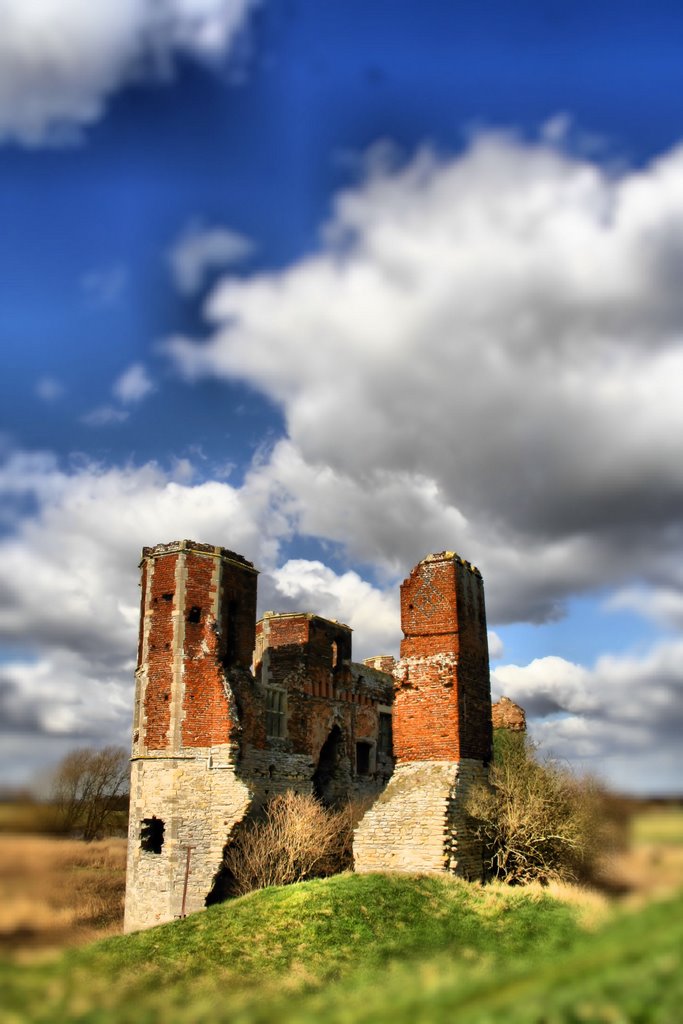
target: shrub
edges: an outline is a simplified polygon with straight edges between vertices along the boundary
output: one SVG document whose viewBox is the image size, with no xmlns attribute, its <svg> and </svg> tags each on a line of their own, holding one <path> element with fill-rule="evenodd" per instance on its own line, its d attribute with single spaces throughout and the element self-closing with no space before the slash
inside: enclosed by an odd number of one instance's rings
<svg viewBox="0 0 683 1024">
<path fill-rule="evenodd" d="M 474 832 L 483 842 L 488 865 L 493 876 L 508 882 L 522 884 L 534 880 L 546 883 L 552 879 L 575 880 L 587 879 L 593 875 L 599 857 L 611 842 L 609 822 L 603 813 L 605 795 L 592 779 L 578 779 L 566 768 L 552 761 L 538 762 L 533 745 L 524 734 L 497 730 L 494 741 L 494 758 L 490 772 L 490 787 L 481 786 L 473 790 L 467 806 Z"/>
<path fill-rule="evenodd" d="M 246 822 L 224 853 L 224 867 L 230 881 L 229 890 L 233 895 L 241 895 L 250 891 L 274 885 L 285 885 L 315 877 L 321 877 L 337 873 L 351 866 L 354 810 L 351 804 L 337 810 L 326 809 L 314 796 L 287 792 L 274 798 L 266 805 L 262 819 Z"/>
</svg>

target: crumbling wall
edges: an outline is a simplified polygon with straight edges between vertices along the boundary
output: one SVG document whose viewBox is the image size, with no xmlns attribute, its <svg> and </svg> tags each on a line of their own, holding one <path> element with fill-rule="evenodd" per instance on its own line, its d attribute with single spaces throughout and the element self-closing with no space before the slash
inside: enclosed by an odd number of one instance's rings
<svg viewBox="0 0 683 1024">
<path fill-rule="evenodd" d="M 379 748 L 380 715 L 391 714 L 393 687 L 390 675 L 352 662 L 351 630 L 345 625 L 308 613 L 277 614 L 269 611 L 256 625 L 255 684 L 251 709 L 245 715 L 244 735 L 242 769 L 251 780 L 259 780 L 262 799 L 287 790 L 315 792 L 328 804 L 377 794 L 393 769 L 392 753 Z M 269 703 L 279 706 L 283 735 L 268 735 Z M 320 758 L 334 744 L 334 764 L 328 767 L 327 778 L 322 780 Z"/>
<path fill-rule="evenodd" d="M 125 928 L 130 931 L 174 918 L 202 908 L 218 877 L 224 848 L 234 830 L 275 794 L 288 790 L 315 794 L 329 805 L 356 798 L 375 801 L 355 833 L 356 870 L 447 870 L 469 877 L 481 877 L 481 849 L 466 833 L 463 806 L 469 788 L 486 778 L 491 742 L 491 715 L 483 586 L 478 571 L 451 552 L 432 555 L 415 567 L 401 589 L 403 639 L 399 663 L 386 654 L 354 664 L 349 626 L 308 613 L 267 614 L 256 624 L 256 570 L 247 560 L 227 549 L 182 540 L 142 550 L 142 591 L 131 774 L 131 803 Z"/>
<path fill-rule="evenodd" d="M 189 847 L 191 857 L 184 905 L 188 913 L 203 907 L 221 865 L 224 847 L 234 829 L 272 796 L 286 790 L 317 794 L 327 803 L 377 795 L 393 770 L 390 723 L 388 749 L 380 749 L 380 728 L 390 718 L 393 687 L 391 675 L 351 662 L 351 629 L 313 614 L 268 614 L 256 625 L 256 572 L 250 562 L 226 549 L 183 541 L 143 549 L 142 592 L 131 777 L 131 802 L 125 928 L 130 930 L 169 920 L 181 913 Z M 164 837 L 161 843 L 150 842 L 150 834 Z"/>
<path fill-rule="evenodd" d="M 226 549 L 185 541 L 143 549 L 141 611 L 131 770 L 131 797 L 124 929 L 131 930 L 173 919 L 181 913 L 187 861 L 187 847 L 191 848 L 185 912 L 201 909 L 220 861 L 227 833 L 251 806 L 252 792 L 246 781 L 237 775 L 240 729 L 238 710 L 227 676 L 251 677 L 243 663 L 249 664 L 254 645 L 256 572 L 250 562 Z"/>
<path fill-rule="evenodd" d="M 393 870 L 410 871 L 447 870 L 469 878 L 483 877 L 482 845 L 468 832 L 463 808 L 469 788 L 487 778 L 491 749 L 491 714 L 488 652 L 483 587 L 479 571 L 453 553 L 445 552 L 428 557 L 415 567 L 401 587 L 401 623 L 404 634 L 400 659 L 394 668 L 395 692 L 393 722 L 396 769 L 381 797 L 372 806 L 357 827 L 354 840 L 354 858 L 356 871 Z"/>
<path fill-rule="evenodd" d="M 504 695 L 499 701 L 492 706 L 492 724 L 494 729 L 504 729 L 516 732 L 524 732 L 526 729 L 526 719 L 525 710 Z"/>
</svg>

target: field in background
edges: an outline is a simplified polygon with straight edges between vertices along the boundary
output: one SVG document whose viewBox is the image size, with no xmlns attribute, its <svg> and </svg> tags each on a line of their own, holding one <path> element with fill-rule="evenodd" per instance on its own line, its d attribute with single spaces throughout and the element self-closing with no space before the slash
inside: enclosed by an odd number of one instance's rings
<svg viewBox="0 0 683 1024">
<path fill-rule="evenodd" d="M 606 887 L 628 902 L 638 904 L 659 897 L 683 887 L 683 807 L 679 804 L 649 806 L 634 813 L 630 823 L 630 841 L 627 849 L 606 860 L 604 867 Z"/>
<path fill-rule="evenodd" d="M 121 931 L 125 877 L 125 859 L 126 841 L 122 839 L 101 840 L 88 844 L 75 840 L 36 835 L 0 835 L 0 951 L 1 955 L 26 956 L 41 950 L 56 950 L 85 943 Z"/>
</svg>

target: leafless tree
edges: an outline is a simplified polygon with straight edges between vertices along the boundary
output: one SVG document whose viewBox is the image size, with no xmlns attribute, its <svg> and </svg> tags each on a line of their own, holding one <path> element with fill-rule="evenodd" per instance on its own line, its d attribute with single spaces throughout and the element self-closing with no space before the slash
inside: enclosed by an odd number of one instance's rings
<svg viewBox="0 0 683 1024">
<path fill-rule="evenodd" d="M 349 805 L 337 810 L 327 809 L 312 796 L 288 792 L 274 798 L 267 804 L 263 818 L 247 823 L 240 831 L 225 853 L 225 867 L 232 881 L 230 889 L 236 895 L 273 885 L 283 885 L 307 879 L 336 873 L 351 865 L 352 830 L 354 818 L 353 806 Z"/>
<path fill-rule="evenodd" d="M 127 791 L 129 771 L 127 752 L 121 747 L 109 746 L 99 750 L 95 748 L 80 748 L 72 751 L 63 758 L 55 771 L 52 788 L 52 796 L 60 827 L 65 832 L 79 832 L 86 841 L 90 841 L 104 834 L 115 812 L 120 809 Z"/>
</svg>

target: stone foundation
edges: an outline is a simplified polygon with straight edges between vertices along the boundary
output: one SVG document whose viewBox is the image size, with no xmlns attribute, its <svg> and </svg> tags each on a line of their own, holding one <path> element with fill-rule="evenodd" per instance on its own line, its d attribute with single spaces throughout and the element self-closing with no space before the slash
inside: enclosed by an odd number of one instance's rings
<svg viewBox="0 0 683 1024">
<path fill-rule="evenodd" d="M 186 899 L 186 914 L 203 909 L 214 878 L 222 863 L 224 846 L 231 828 L 243 818 L 251 802 L 251 792 L 235 774 L 233 767 L 221 767 L 220 753 L 213 752 L 210 768 L 208 753 L 202 756 L 179 758 L 156 757 L 134 761 L 132 765 L 130 815 L 127 872 L 127 892 L 124 931 L 128 932 L 173 920 L 181 914 L 188 846 L 192 847 Z M 164 823 L 163 844 L 159 853 L 145 851 L 142 847 L 142 822 L 154 817 Z"/>
<path fill-rule="evenodd" d="M 357 872 L 392 871 L 411 873 L 448 871 L 465 878 L 482 879 L 482 845 L 467 833 L 463 804 L 471 787 L 488 779 L 488 771 L 481 761 L 464 760 L 459 762 L 443 761 L 422 761 L 398 765 L 385 790 L 359 823 L 354 836 L 354 867 Z"/>
</svg>

